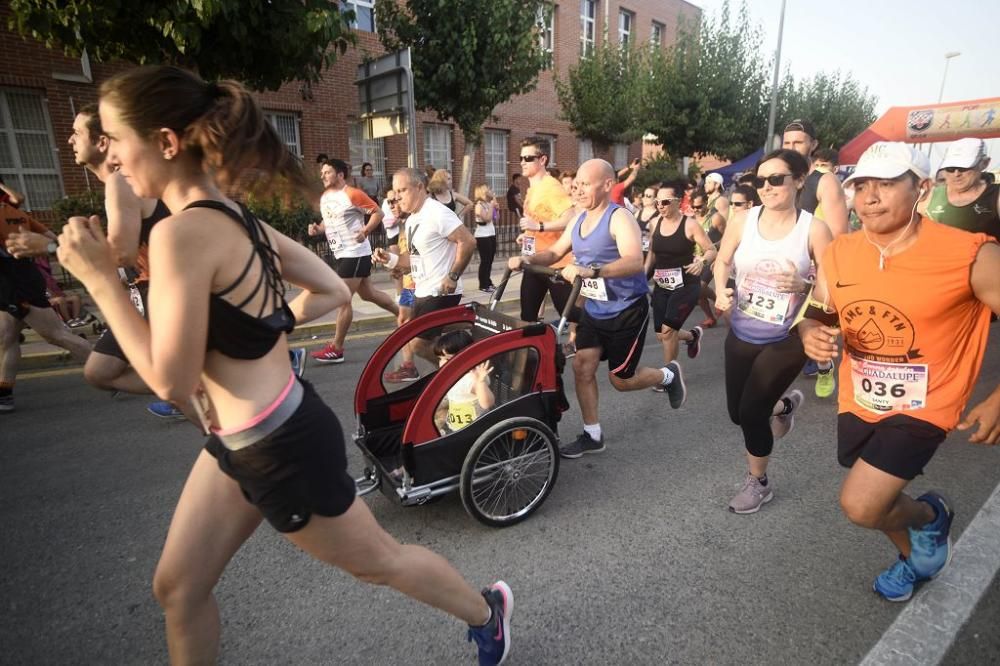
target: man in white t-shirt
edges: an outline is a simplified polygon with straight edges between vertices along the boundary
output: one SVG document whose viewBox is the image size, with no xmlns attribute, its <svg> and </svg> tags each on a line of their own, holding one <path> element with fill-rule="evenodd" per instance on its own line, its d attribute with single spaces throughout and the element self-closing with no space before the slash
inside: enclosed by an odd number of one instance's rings
<svg viewBox="0 0 1000 666">
<path fill-rule="evenodd" d="M 406 220 L 405 231 L 409 250 L 398 256 L 380 248 L 374 252 L 373 259 L 392 268 L 399 266 L 404 272 L 409 272 L 415 284 L 414 318 L 435 310 L 451 307 L 460 304 L 462 291 L 461 276 L 469 261 L 476 246 L 474 237 L 452 210 L 428 195 L 423 174 L 417 169 L 403 168 L 393 175 L 393 188 L 402 211 L 409 214 Z M 435 329 L 424 333 L 415 341 L 414 352 L 436 363 L 432 342 L 441 331 Z"/>
<path fill-rule="evenodd" d="M 378 205 L 362 191 L 347 184 L 351 169 L 349 165 L 339 159 L 328 159 L 321 165 L 320 175 L 326 188 L 319 202 L 323 221 L 309 226 L 310 235 L 325 235 L 335 258 L 334 268 L 350 289 L 352 294 L 358 293 L 362 299 L 375 304 L 394 315 L 398 315 L 398 308 L 391 296 L 377 289 L 370 283 L 372 249 L 367 237 L 382 223 L 383 214 Z M 334 340 L 320 350 L 310 353 L 313 359 L 321 363 L 340 363 L 344 362 L 343 347 L 347 333 L 353 320 L 353 308 L 349 302 L 338 311 Z"/>
</svg>

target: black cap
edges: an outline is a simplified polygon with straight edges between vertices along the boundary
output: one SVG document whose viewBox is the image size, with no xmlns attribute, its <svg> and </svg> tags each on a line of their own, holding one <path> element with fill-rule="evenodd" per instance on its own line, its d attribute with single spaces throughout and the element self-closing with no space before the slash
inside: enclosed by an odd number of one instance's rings
<svg viewBox="0 0 1000 666">
<path fill-rule="evenodd" d="M 809 120 L 801 119 L 795 119 L 786 125 L 783 132 L 796 131 L 800 131 L 804 132 L 812 138 L 816 140 L 816 132 L 813 124 Z"/>
</svg>

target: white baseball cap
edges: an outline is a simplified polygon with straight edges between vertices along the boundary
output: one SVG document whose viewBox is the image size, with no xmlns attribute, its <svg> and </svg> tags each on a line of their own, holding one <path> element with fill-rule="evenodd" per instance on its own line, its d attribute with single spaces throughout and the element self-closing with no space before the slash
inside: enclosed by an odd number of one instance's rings
<svg viewBox="0 0 1000 666">
<path fill-rule="evenodd" d="M 916 175 L 922 180 L 929 177 L 930 169 L 928 157 L 911 145 L 901 142 L 875 142 L 861 156 L 853 173 L 844 181 L 845 185 L 855 180 L 863 178 L 894 179 L 910 171 Z"/>
<path fill-rule="evenodd" d="M 986 156 L 985 144 L 981 139 L 973 138 L 964 138 L 949 144 L 939 169 L 954 167 L 967 169 L 977 166 Z"/>
<path fill-rule="evenodd" d="M 725 184 L 724 183 L 724 179 L 722 175 L 718 173 L 709 173 L 705 178 L 706 181 L 711 180 L 721 185 Z"/>
</svg>

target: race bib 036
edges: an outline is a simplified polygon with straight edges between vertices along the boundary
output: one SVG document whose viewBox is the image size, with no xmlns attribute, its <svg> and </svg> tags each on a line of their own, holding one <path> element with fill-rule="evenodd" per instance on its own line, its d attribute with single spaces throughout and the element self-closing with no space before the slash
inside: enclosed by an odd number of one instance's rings
<svg viewBox="0 0 1000 666">
<path fill-rule="evenodd" d="M 896 411 L 909 411 L 927 407 L 928 373 L 928 366 L 924 364 L 890 363 L 879 362 L 851 356 L 851 373 L 855 403 L 871 412 L 882 413 Z"/>
</svg>

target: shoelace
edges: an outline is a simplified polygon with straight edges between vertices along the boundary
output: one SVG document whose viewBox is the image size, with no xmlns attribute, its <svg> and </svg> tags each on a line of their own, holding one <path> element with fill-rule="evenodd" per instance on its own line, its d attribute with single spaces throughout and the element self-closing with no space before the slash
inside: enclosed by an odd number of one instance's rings
<svg viewBox="0 0 1000 666">
<path fill-rule="evenodd" d="M 900 584 L 913 583 L 916 579 L 916 575 L 911 566 L 904 560 L 898 560 L 890 569 L 887 576 L 892 583 Z"/>
<path fill-rule="evenodd" d="M 915 530 L 911 535 L 912 546 L 921 552 L 933 552 L 937 547 L 937 538 L 941 531 L 935 530 L 921 529 L 923 530 Z"/>
</svg>

